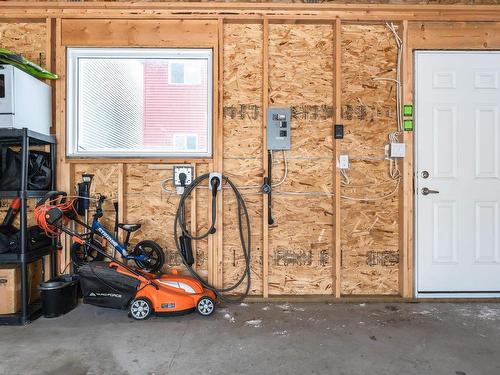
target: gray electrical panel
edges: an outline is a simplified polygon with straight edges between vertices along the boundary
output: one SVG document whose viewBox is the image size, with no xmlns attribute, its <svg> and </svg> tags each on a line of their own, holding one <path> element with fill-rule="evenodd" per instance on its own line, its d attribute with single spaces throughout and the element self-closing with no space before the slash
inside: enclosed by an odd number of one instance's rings
<svg viewBox="0 0 500 375">
<path fill-rule="evenodd" d="M 291 108 L 268 108 L 267 113 L 266 120 L 267 150 L 291 150 Z"/>
</svg>

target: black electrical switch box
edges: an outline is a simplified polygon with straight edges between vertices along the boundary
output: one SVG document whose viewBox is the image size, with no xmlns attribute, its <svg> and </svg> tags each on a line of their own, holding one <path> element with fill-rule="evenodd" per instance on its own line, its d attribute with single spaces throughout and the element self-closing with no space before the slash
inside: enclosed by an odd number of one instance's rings
<svg viewBox="0 0 500 375">
<path fill-rule="evenodd" d="M 280 121 L 280 128 L 286 128 L 287 126 L 287 121 Z"/>
<path fill-rule="evenodd" d="M 334 129 L 334 138 L 337 139 L 343 139 L 344 137 L 344 126 L 341 124 L 335 124 Z"/>
<path fill-rule="evenodd" d="M 286 137 L 287 135 L 287 131 L 285 130 L 280 130 L 280 137 Z"/>
</svg>

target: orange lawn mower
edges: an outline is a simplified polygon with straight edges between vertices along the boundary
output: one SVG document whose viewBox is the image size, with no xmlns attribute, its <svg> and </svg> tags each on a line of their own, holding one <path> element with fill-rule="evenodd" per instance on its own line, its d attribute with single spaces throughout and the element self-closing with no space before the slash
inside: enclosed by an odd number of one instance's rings
<svg viewBox="0 0 500 375">
<path fill-rule="evenodd" d="M 48 236 L 57 237 L 63 234 L 69 235 L 74 242 L 86 246 L 110 260 L 110 262 L 89 262 L 79 267 L 78 271 L 84 302 L 98 306 L 130 310 L 128 315 L 137 320 L 145 320 L 153 314 L 178 314 L 195 311 L 204 316 L 210 316 L 215 309 L 216 294 L 194 277 L 180 275 L 175 269 L 168 274 L 157 274 L 133 268 L 122 262 L 106 252 L 102 247 L 98 246 L 86 236 L 71 229 L 68 224 L 77 218 L 74 206 L 74 199 L 69 199 L 64 192 L 48 192 L 35 208 L 35 217 L 38 225 L 43 228 Z"/>
</svg>

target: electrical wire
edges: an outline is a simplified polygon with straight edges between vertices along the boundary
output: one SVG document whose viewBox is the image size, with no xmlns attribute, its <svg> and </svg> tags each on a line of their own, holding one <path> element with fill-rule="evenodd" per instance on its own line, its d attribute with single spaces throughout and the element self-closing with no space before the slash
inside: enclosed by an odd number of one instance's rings
<svg viewBox="0 0 500 375">
<path fill-rule="evenodd" d="M 210 227 L 206 233 L 199 235 L 194 235 L 189 232 L 187 228 L 187 224 L 184 216 L 186 201 L 194 189 L 204 181 L 210 179 L 210 173 L 206 173 L 198 177 L 189 185 L 185 188 L 184 192 L 181 196 L 174 220 L 174 240 L 181 259 L 184 264 L 192 276 L 196 278 L 203 286 L 213 291 L 221 300 L 229 302 L 240 302 L 247 296 L 250 290 L 251 282 L 250 257 L 251 253 L 251 230 L 249 214 L 244 200 L 239 190 L 228 177 L 222 175 L 223 182 L 228 184 L 234 193 L 237 201 L 238 224 L 239 235 L 241 246 L 245 261 L 245 269 L 241 276 L 233 285 L 223 288 L 217 288 L 206 281 L 195 271 L 189 265 L 182 254 L 182 250 L 178 233 L 178 229 L 180 226 L 183 235 L 193 240 L 201 239 L 215 233 L 216 225 L 216 214 L 217 208 L 216 203 L 217 199 L 212 199 L 212 221 Z M 241 285 L 245 280 L 247 281 L 245 291 L 239 297 L 231 298 L 223 294 L 233 291 Z M 246 230 L 244 228 L 245 224 Z"/>
<path fill-rule="evenodd" d="M 402 89 L 401 68 L 403 49 L 403 41 L 399 35 L 393 22 L 389 23 L 386 23 L 386 25 L 392 33 L 396 43 L 397 49 L 396 77 L 395 81 L 397 86 L 396 98 L 397 112 L 397 121 L 398 131 L 401 132 L 403 131 L 402 120 L 402 108 L 401 104 L 402 94 Z"/>
<path fill-rule="evenodd" d="M 396 43 L 397 49 L 396 74 L 396 78 L 378 77 L 373 77 L 372 80 L 377 81 L 388 81 L 396 83 L 396 98 L 397 130 L 390 133 L 388 136 L 390 144 L 400 142 L 399 138 L 403 133 L 402 95 L 402 83 L 401 70 L 402 56 L 404 48 L 403 41 L 399 35 L 394 24 L 386 22 L 386 26 L 391 32 Z M 386 158 L 389 162 L 389 175 L 392 180 L 397 180 L 399 187 L 399 182 L 402 176 L 398 166 L 398 162 L 394 157 L 387 156 Z"/>
<path fill-rule="evenodd" d="M 393 195 L 398 191 L 401 179 L 398 179 L 395 188 L 389 193 L 385 195 L 377 197 L 364 197 L 360 198 L 343 195 L 339 196 L 342 198 L 347 200 L 356 201 L 376 201 L 385 199 L 392 196 Z"/>
<path fill-rule="evenodd" d="M 278 183 L 272 184 L 272 187 L 277 187 L 283 184 L 285 181 L 288 175 L 288 165 L 287 154 L 285 150 L 282 150 L 283 154 L 284 166 L 284 173 L 281 180 Z M 272 159 L 273 164 L 274 163 L 274 159 Z M 273 156 L 272 152 L 271 155 L 272 156 Z"/>
<path fill-rule="evenodd" d="M 341 185 L 346 186 L 350 184 L 350 179 L 346 170 L 344 169 L 340 169 L 340 173 L 342 178 L 341 183 Z"/>
<path fill-rule="evenodd" d="M 335 196 L 335 194 L 330 192 L 296 192 L 284 191 L 282 192 L 278 191 L 274 191 L 273 194 L 276 195 L 286 195 L 305 196 Z"/>
</svg>

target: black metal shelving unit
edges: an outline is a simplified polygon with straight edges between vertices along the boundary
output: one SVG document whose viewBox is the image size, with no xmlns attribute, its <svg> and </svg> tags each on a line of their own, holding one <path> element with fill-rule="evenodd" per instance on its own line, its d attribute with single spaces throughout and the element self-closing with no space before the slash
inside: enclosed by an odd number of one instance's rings
<svg viewBox="0 0 500 375">
<path fill-rule="evenodd" d="M 50 255 L 50 273 L 52 278 L 56 276 L 56 261 L 55 246 L 51 246 L 28 252 L 28 240 L 27 235 L 28 217 L 27 200 L 39 198 L 43 197 L 48 191 L 36 191 L 27 189 L 28 183 L 28 172 L 29 150 L 30 146 L 50 146 L 52 176 L 51 187 L 50 191 L 55 189 L 56 161 L 56 142 L 54 137 L 38 133 L 27 129 L 0 128 L 0 145 L 4 146 L 20 146 L 22 155 L 21 182 L 21 190 L 17 191 L 0 191 L 0 199 L 21 198 L 20 221 L 20 241 L 21 239 L 20 253 L 6 253 L 0 254 L 0 264 L 20 264 L 21 272 L 21 309 L 18 313 L 0 315 L 0 325 L 25 325 L 39 317 L 41 314 L 41 305 L 40 301 L 34 301 L 29 304 L 28 264 L 45 256 Z"/>
</svg>

